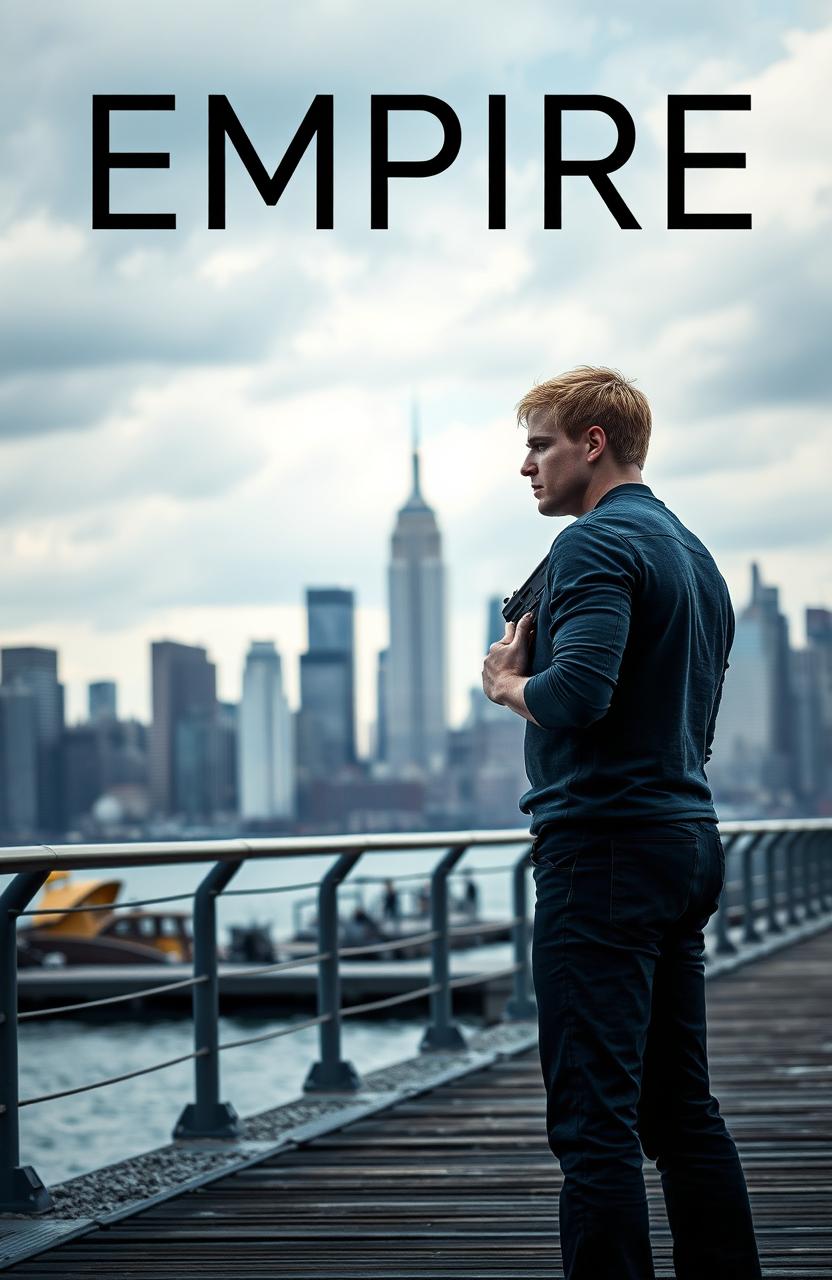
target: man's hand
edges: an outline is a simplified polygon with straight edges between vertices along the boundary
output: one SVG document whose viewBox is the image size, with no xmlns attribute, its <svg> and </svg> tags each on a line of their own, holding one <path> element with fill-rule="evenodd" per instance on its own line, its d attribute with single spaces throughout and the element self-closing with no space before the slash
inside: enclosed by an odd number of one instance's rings
<svg viewBox="0 0 832 1280">
<path fill-rule="evenodd" d="M 533 613 L 527 613 L 516 623 L 507 623 L 504 637 L 490 646 L 489 652 L 484 661 L 482 675 L 483 690 L 488 698 L 497 704 L 504 705 L 530 721 L 537 724 L 525 704 L 523 689 L 528 678 L 530 640 L 533 627 Z"/>
</svg>

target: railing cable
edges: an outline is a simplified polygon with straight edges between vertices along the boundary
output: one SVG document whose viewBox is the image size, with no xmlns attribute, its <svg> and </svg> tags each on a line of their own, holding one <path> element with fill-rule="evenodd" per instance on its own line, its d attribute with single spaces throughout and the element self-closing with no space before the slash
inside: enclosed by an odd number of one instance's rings
<svg viewBox="0 0 832 1280">
<path fill-rule="evenodd" d="M 403 1003 L 427 995 L 431 994 L 439 989 L 439 983 L 434 983 L 415 990 L 355 1005 L 351 1005 L 341 1009 L 340 1015 L 342 1019 L 356 1014 L 384 1008 Z"/>
<path fill-rule="evenodd" d="M 19 1101 L 18 1106 L 22 1107 L 70 1096 L 104 1087 L 172 1066 L 182 1062 L 205 1056 L 209 1052 L 206 1047 L 186 1054 L 125 1073 L 76 1087 L 32 1098 L 23 1099 Z"/>
<path fill-rule="evenodd" d="M 288 1027 L 232 1041 L 220 1043 L 217 1047 L 220 1051 L 264 1041 L 270 1040 L 332 1020 L 332 1014 L 325 1014 L 304 1021 L 300 1023 L 294 1023 Z"/>
<path fill-rule="evenodd" d="M 500 970 L 488 971 L 484 971 L 473 975 L 460 977 L 450 980 L 448 985 L 452 989 L 471 985 L 501 977 L 510 975 L 518 971 L 520 966 L 516 963 L 506 968 Z"/>
<path fill-rule="evenodd" d="M 161 993 L 169 990 L 193 987 L 208 981 L 208 974 L 195 977 L 99 999 L 60 1006 L 51 1006 L 47 1008 L 18 1013 L 18 1021 L 34 1019 L 51 1015 L 83 1010 L 130 1001 L 146 996 Z"/>
</svg>

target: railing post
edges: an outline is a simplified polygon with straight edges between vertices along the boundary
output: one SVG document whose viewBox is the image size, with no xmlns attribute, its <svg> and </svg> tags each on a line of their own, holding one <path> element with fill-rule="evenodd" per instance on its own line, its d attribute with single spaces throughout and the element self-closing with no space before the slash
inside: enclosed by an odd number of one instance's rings
<svg viewBox="0 0 832 1280">
<path fill-rule="evenodd" d="M 723 843 L 725 858 L 725 883 L 719 900 L 718 907 L 715 917 L 716 935 L 717 940 L 715 950 L 718 955 L 736 954 L 737 948 L 729 935 L 728 902 L 729 856 L 739 839 L 739 835 L 729 835 Z"/>
<path fill-rule="evenodd" d="M 814 833 L 809 831 L 804 838 L 802 854 L 802 868 L 803 890 L 806 919 L 816 919 L 820 913 L 815 891 L 816 887 L 813 883 L 814 841 Z"/>
<path fill-rule="evenodd" d="M 452 1002 L 449 984 L 449 945 L 447 880 L 451 870 L 467 851 L 467 845 L 451 848 L 435 867 L 431 877 L 431 930 L 437 934 L 432 943 L 432 983 L 437 989 L 430 994 L 430 1020 L 420 1043 L 420 1051 L 442 1050 L 464 1048 L 466 1043 L 462 1034 L 452 1019 Z"/>
<path fill-rule="evenodd" d="M 797 925 L 802 920 L 797 910 L 795 888 L 794 861 L 795 848 L 800 842 L 801 832 L 795 832 L 787 842 L 784 852 L 785 888 L 786 892 L 786 922 L 790 925 Z"/>
<path fill-rule="evenodd" d="M 18 873 L 0 897 L 0 1212 L 26 1214 L 43 1212 L 53 1205 L 45 1185 L 32 1167 L 19 1165 L 19 1128 L 17 941 L 17 914 L 25 908 L 47 879 L 49 870 Z"/>
<path fill-rule="evenodd" d="M 194 1051 L 209 1050 L 195 1058 L 195 1102 L 185 1106 L 173 1131 L 174 1138 L 228 1138 L 236 1136 L 239 1131 L 239 1119 L 233 1105 L 219 1100 L 220 1085 L 218 1016 L 219 1012 L 219 989 L 217 969 L 216 899 L 241 866 L 242 859 L 216 863 L 200 884 L 194 896 L 193 926 L 194 944 L 194 978 L 205 974 L 208 980 L 193 986 Z"/>
<path fill-rule="evenodd" d="M 512 928 L 514 960 L 517 967 L 513 977 L 513 994 L 506 1006 L 504 1017 L 509 1020 L 523 1020 L 535 1017 L 537 1013 L 536 1000 L 530 995 L 531 981 L 529 950 L 529 924 L 527 908 L 527 875 L 529 864 L 530 844 L 516 862 L 512 870 L 513 908 L 515 923 Z"/>
<path fill-rule="evenodd" d="M 341 854 L 324 876 L 319 887 L 318 916 L 318 951 L 327 955 L 318 962 L 318 1015 L 324 1019 L 319 1026 L 320 1059 L 311 1067 L 303 1086 L 304 1091 L 347 1092 L 357 1090 L 362 1082 L 352 1063 L 341 1059 L 341 1008 L 337 895 L 338 886 L 361 856 L 362 851 Z"/>
<path fill-rule="evenodd" d="M 761 935 L 755 925 L 753 870 L 753 855 L 765 833 L 755 833 L 743 850 L 742 872 L 743 886 L 743 943 L 755 943 L 761 941 Z"/>
<path fill-rule="evenodd" d="M 829 842 L 828 832 L 820 830 L 814 840 L 818 850 L 818 893 L 820 910 L 827 911 L 832 908 L 832 901 L 829 897 L 829 856 L 827 850 Z"/>
<path fill-rule="evenodd" d="M 775 852 L 783 845 L 784 837 L 782 833 L 776 834 L 767 841 L 765 848 L 766 887 L 767 905 L 767 934 L 783 933 L 783 927 L 780 922 L 777 909 L 777 889 Z"/>
</svg>

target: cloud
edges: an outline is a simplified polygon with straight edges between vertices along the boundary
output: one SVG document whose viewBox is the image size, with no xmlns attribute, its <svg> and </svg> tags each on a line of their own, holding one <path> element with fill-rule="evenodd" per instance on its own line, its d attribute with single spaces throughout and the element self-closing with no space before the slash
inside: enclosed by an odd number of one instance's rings
<svg viewBox="0 0 832 1280">
<path fill-rule="evenodd" d="M 417 391 L 423 407 L 425 492 L 440 516 L 450 570 L 456 688 L 468 684 L 481 647 L 485 596 L 515 587 L 545 551 L 561 522 L 541 521 L 517 472 L 522 452 L 512 406 L 533 381 L 580 362 L 610 363 L 635 376 L 653 403 L 655 428 L 647 479 L 726 561 L 744 591 L 743 559 L 761 548 L 809 598 L 829 556 L 824 480 L 830 463 L 828 114 L 823 109 L 832 27 L 816 28 L 812 4 L 794 6 L 786 27 L 780 5 L 621 6 L 524 3 L 358 5 L 322 0 L 302 6 L 201 5 L 198 25 L 186 6 L 23 5 L 9 26 L 0 96 L 6 123 L 0 143 L 0 460 L 0 579 L 7 627 L 34 627 L 80 647 L 83 629 L 137 636 L 173 617 L 226 616 L 226 653 L 235 619 L 269 608 L 296 609 L 305 583 L 354 585 L 363 607 L 382 611 L 391 522 L 408 489 L 408 400 Z M 336 94 L 336 231 L 314 231 L 311 157 L 306 157 L 277 208 L 266 209 L 238 162 L 229 160 L 229 231 L 206 231 L 205 110 L 207 92 L 227 92 L 265 160 L 274 165 L 316 91 Z M 568 179 L 564 231 L 542 230 L 542 98 L 545 92 L 610 92 L 637 119 L 637 152 L 616 180 L 645 230 L 622 233 L 585 179 Z M 463 151 L 450 172 L 422 183 L 392 183 L 390 231 L 369 231 L 369 93 L 430 91 L 446 98 L 463 120 Z M 113 120 L 113 145 L 170 150 L 170 171 L 113 175 L 114 200 L 177 208 L 180 229 L 170 235 L 91 232 L 89 202 L 89 117 L 92 92 L 176 92 L 175 114 Z M 683 91 L 752 93 L 752 112 L 690 120 L 689 146 L 748 150 L 748 170 L 689 177 L 692 202 L 754 210 L 753 232 L 668 232 L 665 226 L 666 94 Z M 508 97 L 508 231 L 486 230 L 487 97 L 501 91 Z M 435 121 L 413 119 L 393 134 L 395 148 L 424 155 L 435 142 Z M 603 146 L 599 121 L 575 119 L 569 145 Z"/>
<path fill-rule="evenodd" d="M 226 362 L 261 354 L 304 309 L 303 293 L 294 263 L 274 261 L 269 275 L 251 273 L 245 290 L 231 295 L 217 287 L 216 255 L 201 253 L 201 242 L 189 241 L 183 250 L 132 249 L 113 259 L 101 256 L 89 238 L 80 238 L 75 228 L 54 217 L 40 214 L 11 224 L 0 237 L 0 259 L 4 272 L 4 306 L 0 322 L 0 372 L 16 376 L 29 370 L 54 370 L 154 364 L 173 367 L 189 363 Z M 274 307 L 275 289 L 298 296 L 290 315 Z M 268 314 L 268 325 L 257 324 Z"/>
<path fill-rule="evenodd" d="M 98 508 L 128 510 L 131 502 L 144 497 L 170 498 L 190 502 L 229 492 L 239 480 L 257 468 L 264 454 L 255 429 L 246 430 L 239 422 L 241 389 L 246 380 L 238 374 L 220 370 L 196 374 L 185 371 L 152 388 L 136 391 L 123 412 L 108 416 L 96 429 L 68 430 L 61 438 L 31 437 L 7 443 L 3 452 L 4 466 L 0 475 L 0 524 L 10 524 L 19 519 L 81 519 L 84 523 Z"/>
<path fill-rule="evenodd" d="M 759 229 L 771 226 L 797 233 L 828 226 L 832 209 L 832 182 L 827 159 L 832 138 L 832 129 L 827 112 L 818 109 L 826 89 L 832 57 L 832 25 L 813 31 L 794 29 L 783 33 L 781 54 L 769 65 L 750 75 L 737 72 L 728 80 L 722 62 L 700 66 L 677 91 L 683 93 L 750 94 L 751 112 L 695 112 L 687 115 L 686 146 L 689 151 L 745 151 L 747 158 L 745 170 L 715 169 L 689 173 L 687 183 L 696 190 L 689 207 L 724 209 L 752 208 L 755 226 Z M 666 122 L 657 109 L 649 117 L 654 133 L 663 137 Z"/>
</svg>

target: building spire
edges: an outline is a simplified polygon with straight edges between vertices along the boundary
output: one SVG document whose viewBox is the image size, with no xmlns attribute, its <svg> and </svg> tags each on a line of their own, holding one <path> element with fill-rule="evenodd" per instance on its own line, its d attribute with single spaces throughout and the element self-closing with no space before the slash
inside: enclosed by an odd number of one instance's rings
<svg viewBox="0 0 832 1280">
<path fill-rule="evenodd" d="M 407 516 L 411 513 L 419 513 L 421 518 L 433 514 L 421 491 L 420 458 L 420 418 L 418 401 L 414 395 L 411 410 L 411 435 L 412 447 L 411 451 L 412 485 L 410 493 L 405 503 L 400 509 L 400 515 Z"/>
<path fill-rule="evenodd" d="M 412 466 L 413 484 L 410 502 L 424 502 L 420 489 L 419 443 L 420 427 L 418 400 L 414 397 L 412 405 Z"/>
</svg>

